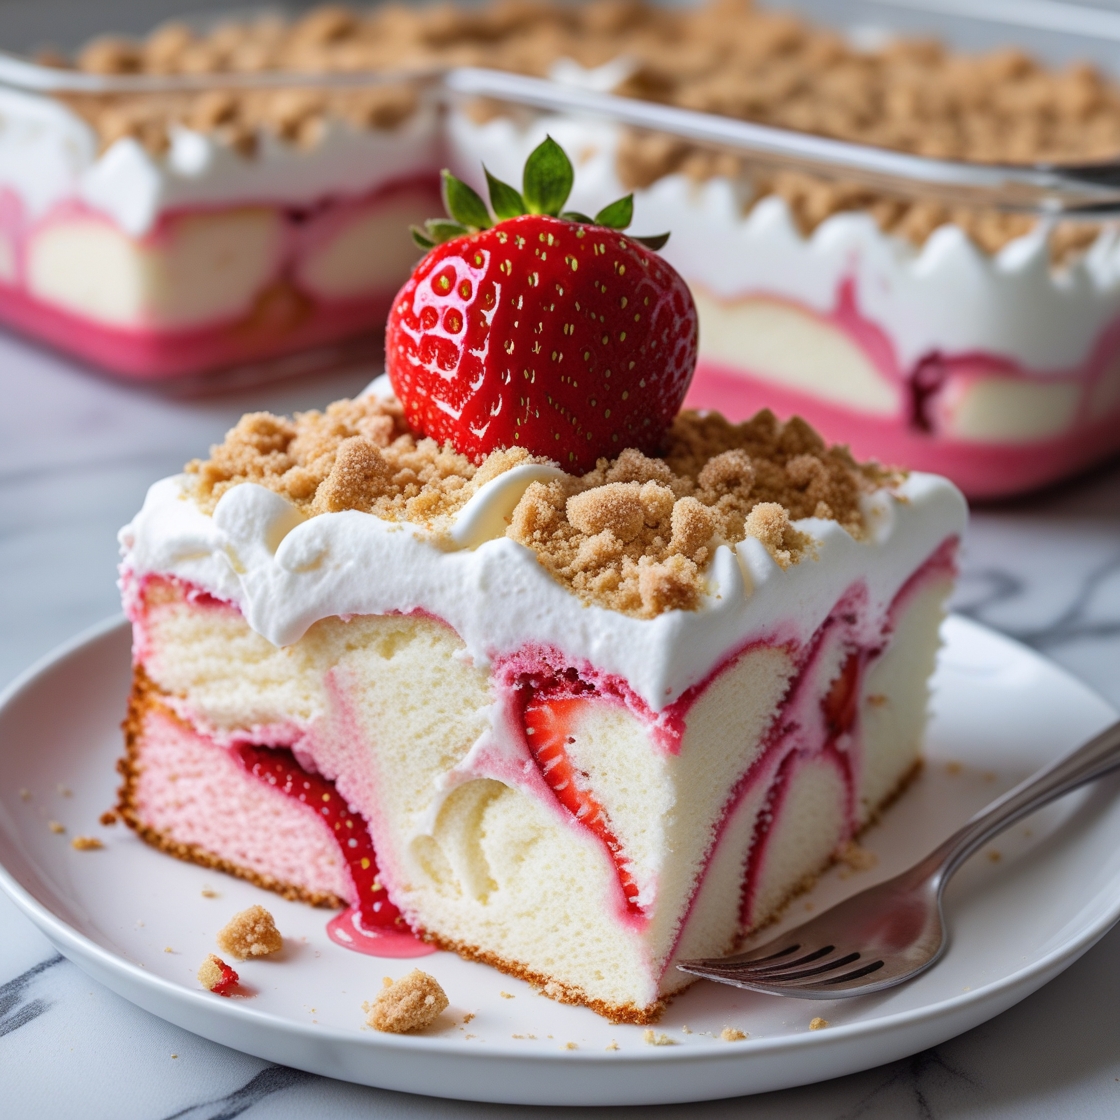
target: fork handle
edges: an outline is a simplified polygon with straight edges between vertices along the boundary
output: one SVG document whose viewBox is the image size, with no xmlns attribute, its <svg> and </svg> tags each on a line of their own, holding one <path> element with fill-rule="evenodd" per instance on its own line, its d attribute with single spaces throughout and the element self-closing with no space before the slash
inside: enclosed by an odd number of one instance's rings
<svg viewBox="0 0 1120 1120">
<path fill-rule="evenodd" d="M 1120 767 L 1120 720 L 1080 747 L 1049 764 L 998 798 L 942 843 L 911 871 L 916 880 L 934 877 L 939 892 L 958 868 L 977 848 L 1021 818 L 1078 787 L 1101 777 Z"/>
</svg>

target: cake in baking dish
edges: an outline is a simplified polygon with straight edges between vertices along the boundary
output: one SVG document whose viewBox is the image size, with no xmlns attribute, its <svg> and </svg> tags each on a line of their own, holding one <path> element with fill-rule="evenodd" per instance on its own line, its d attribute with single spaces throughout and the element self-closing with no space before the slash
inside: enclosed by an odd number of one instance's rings
<svg viewBox="0 0 1120 1120">
<path fill-rule="evenodd" d="M 590 218 L 563 209 L 572 172 L 558 146 L 546 140 L 527 163 L 522 190 L 493 184 L 494 212 L 450 175 L 445 190 L 452 216 L 416 231 L 430 249 L 396 299 L 387 329 L 388 378 L 360 397 L 288 419 L 262 413 L 245 416 L 208 458 L 153 486 L 138 516 L 122 532 L 124 601 L 134 628 L 135 671 L 120 808 L 125 820 L 154 845 L 313 903 L 347 907 L 330 925 L 336 942 L 376 953 L 418 953 L 437 945 L 529 979 L 557 999 L 586 1004 L 613 1019 L 646 1022 L 691 978 L 672 967 L 677 959 L 722 953 L 771 916 L 877 814 L 917 767 L 939 627 L 966 510 L 949 481 L 861 464 L 796 418 L 783 424 L 767 411 L 736 425 L 715 413 L 678 412 L 696 357 L 696 312 L 682 279 L 641 239 L 622 233 L 628 208 L 617 202 Z"/>
</svg>

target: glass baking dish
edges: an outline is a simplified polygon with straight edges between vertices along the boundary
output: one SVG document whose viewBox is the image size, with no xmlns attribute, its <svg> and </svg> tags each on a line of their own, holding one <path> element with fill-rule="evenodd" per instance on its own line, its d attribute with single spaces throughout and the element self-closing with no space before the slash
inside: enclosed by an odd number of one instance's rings
<svg viewBox="0 0 1120 1120">
<path fill-rule="evenodd" d="M 355 336 L 372 353 L 384 312 L 412 260 L 406 226 L 439 211 L 436 170 L 444 163 L 478 184 L 482 160 L 499 177 L 515 178 L 525 153 L 548 131 L 577 159 L 576 210 L 633 188 L 637 232 L 674 231 L 664 253 L 691 283 L 701 314 L 701 361 L 688 403 L 740 418 L 762 407 L 800 414 L 859 454 L 949 474 L 975 498 L 1009 494 L 1048 483 L 1104 458 L 1120 447 L 1120 252 L 1111 220 L 1120 212 L 1120 141 L 1109 151 L 1063 152 L 1064 159 L 964 160 L 704 111 L 721 100 L 718 90 L 697 108 L 609 91 L 635 87 L 635 63 L 622 52 L 602 66 L 532 57 L 519 75 L 493 69 L 494 54 L 451 25 L 439 50 L 384 57 L 377 64 L 223 73 L 86 73 L 0 58 L 0 232 L 0 318 L 120 374 L 143 379 L 223 378 L 247 364 L 267 375 L 274 359 L 341 352 Z M 98 153 L 88 138 L 69 188 L 33 214 L 3 173 L 3 134 L 20 115 L 36 116 L 39 136 L 57 127 L 58 96 L 76 102 L 136 98 L 286 97 L 294 105 L 374 95 L 389 125 L 339 140 L 332 122 L 305 138 L 237 137 L 206 144 L 189 128 L 147 141 L 138 125 Z M 1120 11 L 1044 0 L 967 6 L 958 0 L 864 0 L 763 5 L 826 23 L 863 55 L 890 48 L 894 36 L 935 36 L 958 51 L 1017 47 L 1056 67 L 1085 58 L 1112 75 L 1120 58 Z M 27 52 L 49 39 L 67 49 L 85 38 L 89 23 L 67 36 L 53 35 L 45 17 L 6 38 L 3 45 Z M 1001 90 L 1046 83 L 1021 55 L 1003 50 Z M 115 27 L 134 30 L 152 20 L 149 6 L 119 19 Z M 17 188 L 33 193 L 38 173 L 33 155 Z M 937 52 L 914 47 L 916 68 Z M 91 306 L 104 320 L 90 328 Z"/>
</svg>

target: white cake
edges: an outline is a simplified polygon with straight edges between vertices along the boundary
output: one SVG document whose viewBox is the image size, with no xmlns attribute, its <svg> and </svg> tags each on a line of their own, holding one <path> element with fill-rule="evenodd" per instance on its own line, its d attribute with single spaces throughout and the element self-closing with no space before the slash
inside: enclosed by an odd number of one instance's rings
<svg viewBox="0 0 1120 1120">
<path fill-rule="evenodd" d="M 126 821 L 157 846 L 314 903 L 351 908 L 332 923 L 336 941 L 376 952 L 419 952 L 438 945 L 531 980 L 556 999 L 585 1004 L 617 1021 L 652 1022 L 668 997 L 692 981 L 673 962 L 730 950 L 746 931 L 768 921 L 891 801 L 917 767 L 939 627 L 966 510 L 960 494 L 944 479 L 861 468 L 798 421 L 783 427 L 766 413 L 741 426 L 690 413 L 678 417 L 663 461 L 627 452 L 580 480 L 522 454 L 497 451 L 479 466 L 406 432 L 396 402 L 370 395 L 289 421 L 247 416 L 207 462 L 152 486 L 142 510 L 122 534 L 124 599 L 135 629 L 135 679 L 120 807 Z M 595 544 L 612 532 L 629 541 L 628 560 L 606 559 Z M 538 530 L 550 517 L 566 543 L 561 555 Z M 369 442 L 389 469 L 362 473 Z"/>
</svg>

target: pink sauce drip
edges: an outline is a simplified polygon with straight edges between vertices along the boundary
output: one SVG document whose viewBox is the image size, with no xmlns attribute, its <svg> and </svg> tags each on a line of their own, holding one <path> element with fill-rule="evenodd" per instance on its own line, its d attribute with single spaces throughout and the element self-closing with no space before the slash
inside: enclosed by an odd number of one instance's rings
<svg viewBox="0 0 1120 1120">
<path fill-rule="evenodd" d="M 369 955 L 394 958 L 418 957 L 435 952 L 435 947 L 420 940 L 410 931 L 401 914 L 380 882 L 374 846 L 365 822 L 338 793 L 334 783 L 303 768 L 288 749 L 243 744 L 233 750 L 249 773 L 288 796 L 316 809 L 333 833 L 348 868 L 358 902 L 333 918 L 327 925 L 328 936 L 338 945 Z"/>
</svg>

